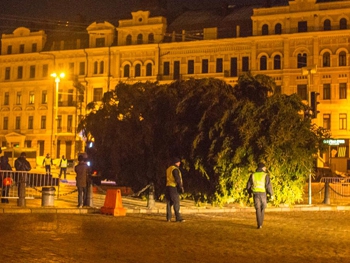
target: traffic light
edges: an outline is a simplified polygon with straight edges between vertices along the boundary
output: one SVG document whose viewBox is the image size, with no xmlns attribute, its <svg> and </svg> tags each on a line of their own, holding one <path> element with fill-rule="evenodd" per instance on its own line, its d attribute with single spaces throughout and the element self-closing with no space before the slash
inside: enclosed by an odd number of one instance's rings
<svg viewBox="0 0 350 263">
<path fill-rule="evenodd" d="M 320 112 L 317 110 L 317 106 L 319 103 L 317 97 L 320 94 L 316 92 L 311 92 L 310 101 L 311 113 L 311 117 L 313 118 L 317 118 L 317 114 Z"/>
</svg>

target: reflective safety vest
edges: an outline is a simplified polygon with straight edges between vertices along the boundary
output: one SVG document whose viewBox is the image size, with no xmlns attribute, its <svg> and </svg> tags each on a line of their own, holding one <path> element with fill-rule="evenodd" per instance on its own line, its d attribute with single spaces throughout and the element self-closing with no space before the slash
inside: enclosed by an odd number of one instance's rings
<svg viewBox="0 0 350 263">
<path fill-rule="evenodd" d="M 67 168 L 68 160 L 69 159 L 61 159 L 61 163 L 60 167 L 65 168 Z"/>
<path fill-rule="evenodd" d="M 177 166 L 173 165 L 174 166 L 170 166 L 166 171 L 166 178 L 167 176 L 166 186 L 176 187 L 177 185 L 177 184 L 174 177 L 172 173 L 173 171 L 173 170 L 177 169 L 179 172 L 179 176 L 182 184 L 182 177 L 181 172 L 179 168 Z"/>
<path fill-rule="evenodd" d="M 45 165 L 51 165 L 51 158 L 45 158 L 44 161 Z"/>
<path fill-rule="evenodd" d="M 252 178 L 253 182 L 252 189 L 253 192 L 262 192 L 260 193 L 266 192 L 265 184 L 266 180 L 266 173 L 264 172 L 255 172 L 254 174 L 253 172 Z"/>
</svg>

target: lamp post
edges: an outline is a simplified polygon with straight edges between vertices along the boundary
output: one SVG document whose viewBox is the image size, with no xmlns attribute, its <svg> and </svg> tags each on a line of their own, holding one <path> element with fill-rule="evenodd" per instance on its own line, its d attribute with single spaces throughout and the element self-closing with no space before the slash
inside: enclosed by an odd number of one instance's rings
<svg viewBox="0 0 350 263">
<path fill-rule="evenodd" d="M 57 73 L 53 73 L 52 72 L 51 77 L 53 77 L 55 81 L 55 99 L 54 110 L 53 129 L 52 134 L 55 135 L 52 141 L 52 142 L 57 148 L 57 143 L 58 125 L 58 100 L 59 84 L 61 80 L 61 79 L 65 77 L 65 73 L 62 72 L 58 74 Z M 59 156 L 56 156 L 56 158 L 59 158 Z M 57 149 L 55 149 L 56 151 L 57 154 Z M 52 152 L 51 155 L 52 157 Z"/>
<path fill-rule="evenodd" d="M 307 67 L 303 67 L 302 70 L 302 75 L 307 75 L 307 96 L 308 104 L 310 107 L 310 103 L 311 97 L 310 99 L 311 87 L 311 75 L 316 73 L 317 71 L 317 65 L 312 65 L 314 66 Z M 308 189 L 308 202 L 310 206 L 312 203 L 312 185 L 311 170 L 309 174 Z"/>
</svg>

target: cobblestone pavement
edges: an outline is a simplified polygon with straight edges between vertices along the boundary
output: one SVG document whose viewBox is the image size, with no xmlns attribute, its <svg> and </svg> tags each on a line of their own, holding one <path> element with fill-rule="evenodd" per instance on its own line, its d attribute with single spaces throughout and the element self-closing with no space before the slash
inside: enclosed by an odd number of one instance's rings
<svg viewBox="0 0 350 263">
<path fill-rule="evenodd" d="M 185 223 L 166 222 L 164 215 L 152 213 L 148 214 L 132 214 L 121 217 L 116 217 L 98 214 L 0 214 L 1 256 L 3 262 L 109 262 L 127 263 L 200 262 L 271 263 L 281 262 L 285 263 L 298 262 L 328 263 L 341 262 L 346 263 L 350 262 L 350 211 L 322 211 L 314 212 L 293 211 L 291 212 L 270 212 L 266 214 L 264 228 L 259 230 L 255 228 L 255 214 L 251 212 L 220 213 L 202 214 L 185 214 Z"/>
</svg>

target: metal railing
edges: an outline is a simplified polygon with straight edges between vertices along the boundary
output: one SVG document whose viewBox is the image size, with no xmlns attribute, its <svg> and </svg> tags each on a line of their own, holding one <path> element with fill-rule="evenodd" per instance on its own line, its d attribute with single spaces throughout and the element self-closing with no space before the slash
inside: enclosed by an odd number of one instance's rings
<svg viewBox="0 0 350 263">
<path fill-rule="evenodd" d="M 338 201 L 346 200 L 350 198 L 350 177 L 322 177 L 319 184 L 319 188 L 321 186 L 324 193 L 325 199 L 329 199 L 337 202 Z"/>
</svg>

